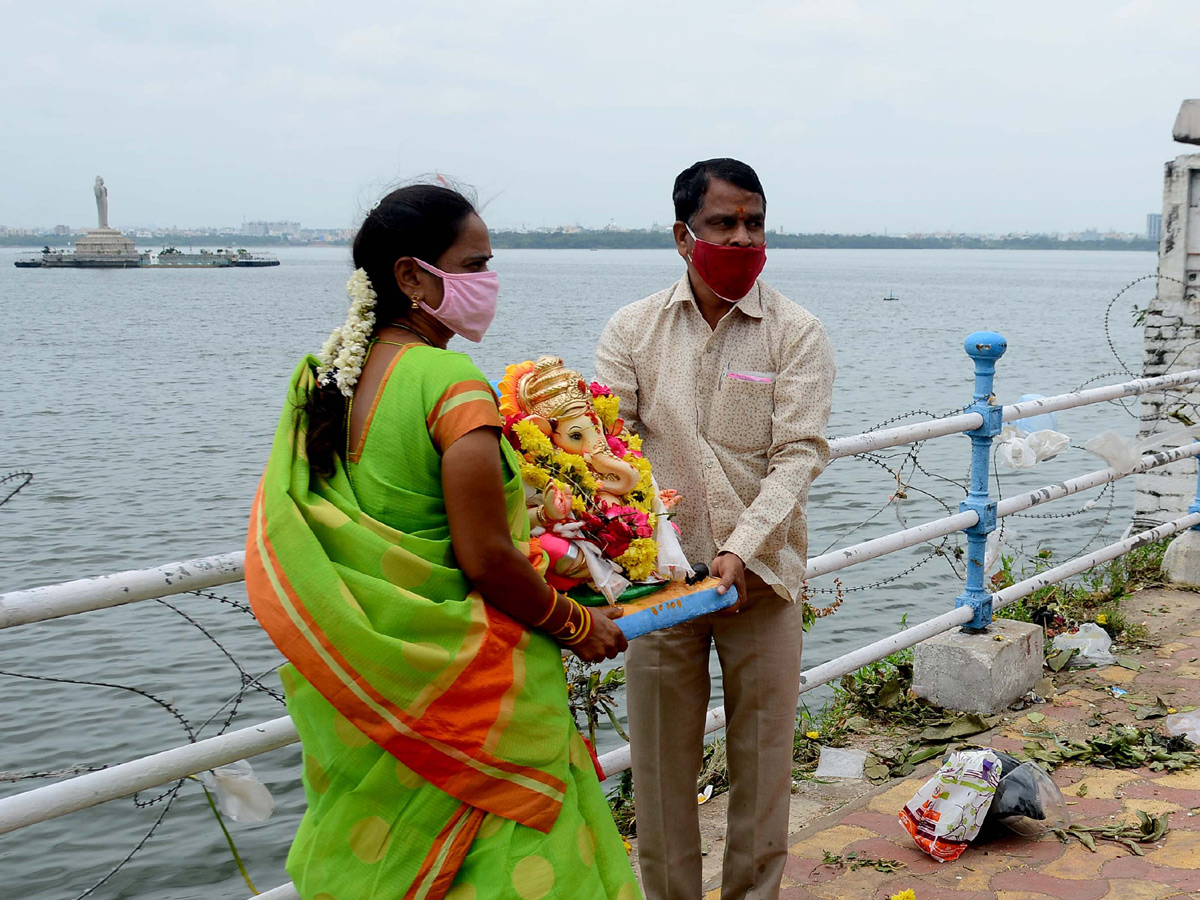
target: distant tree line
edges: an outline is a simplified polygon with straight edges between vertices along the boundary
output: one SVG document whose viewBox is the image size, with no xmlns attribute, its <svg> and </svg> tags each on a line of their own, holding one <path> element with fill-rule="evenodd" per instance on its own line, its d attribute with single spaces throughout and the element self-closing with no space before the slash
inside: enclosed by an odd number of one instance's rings
<svg viewBox="0 0 1200 900">
<path fill-rule="evenodd" d="M 1157 243 L 1146 239 L 1126 240 L 1067 241 L 1048 236 L 985 238 L 968 236 L 938 237 L 913 237 L 874 235 L 814 234 L 788 234 L 770 233 L 767 246 L 777 249 L 1020 249 L 1043 250 L 1126 250 L 1157 251 Z M 584 231 L 572 233 L 530 233 L 499 231 L 491 234 L 492 247 L 499 249 L 658 249 L 675 247 L 673 236 L 668 232 Z"/>
</svg>

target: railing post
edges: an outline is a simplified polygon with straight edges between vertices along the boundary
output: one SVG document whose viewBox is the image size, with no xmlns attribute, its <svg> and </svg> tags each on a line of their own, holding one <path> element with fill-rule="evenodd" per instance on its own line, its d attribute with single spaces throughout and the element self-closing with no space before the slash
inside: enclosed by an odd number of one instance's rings
<svg viewBox="0 0 1200 900">
<path fill-rule="evenodd" d="M 992 620 L 992 598 L 985 586 L 985 564 L 987 535 L 996 528 L 996 503 L 989 496 L 990 453 L 993 438 L 1001 431 L 1003 408 L 992 403 L 993 383 L 996 362 L 1008 348 L 1005 338 L 996 332 L 974 332 L 965 339 L 964 348 L 974 362 L 975 378 L 973 401 L 966 411 L 980 414 L 984 422 L 981 427 L 967 433 L 972 443 L 969 496 L 960 505 L 960 512 L 972 511 L 978 514 L 978 523 L 965 530 L 968 542 L 966 587 L 963 593 L 956 598 L 955 607 L 970 606 L 974 612 L 973 620 L 964 626 L 964 630 L 978 632 L 986 629 Z"/>
<path fill-rule="evenodd" d="M 1196 513 L 1200 513 L 1200 458 L 1198 458 L 1197 479 L 1197 488 L 1195 496 L 1187 511 L 1189 514 Z M 1192 531 L 1200 531 L 1200 522 L 1196 525 L 1192 526 Z"/>
</svg>

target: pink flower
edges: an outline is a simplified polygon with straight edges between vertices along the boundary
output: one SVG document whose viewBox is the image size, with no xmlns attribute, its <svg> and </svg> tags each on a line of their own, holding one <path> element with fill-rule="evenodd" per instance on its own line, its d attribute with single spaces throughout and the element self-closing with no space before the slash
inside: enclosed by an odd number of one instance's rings
<svg viewBox="0 0 1200 900">
<path fill-rule="evenodd" d="M 616 519 L 622 522 L 638 537 L 653 537 L 653 530 L 650 526 L 648 514 L 634 508 L 611 504 L 604 509 L 604 515 L 610 520 Z"/>
<path fill-rule="evenodd" d="M 590 390 L 592 397 L 612 395 L 612 391 L 609 387 L 594 381 L 590 383 Z"/>
<path fill-rule="evenodd" d="M 628 451 L 627 445 L 618 438 L 612 435 L 606 435 L 607 442 L 610 449 L 619 459 L 623 459 Z"/>
</svg>

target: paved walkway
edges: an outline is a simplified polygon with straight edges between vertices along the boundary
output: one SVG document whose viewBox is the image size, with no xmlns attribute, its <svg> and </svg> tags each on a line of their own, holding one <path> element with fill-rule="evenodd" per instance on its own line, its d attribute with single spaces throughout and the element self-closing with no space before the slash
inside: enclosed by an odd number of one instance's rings
<svg viewBox="0 0 1200 900">
<path fill-rule="evenodd" d="M 897 813 L 937 766 L 929 763 L 906 780 L 888 783 L 792 835 L 781 900 L 884 900 L 909 888 L 918 900 L 1101 900 L 1164 900 L 1168 898 L 1200 898 L 1200 767 L 1169 774 L 1146 769 L 1120 770 L 1064 765 L 1054 772 L 1077 824 L 1100 825 L 1137 820 L 1136 811 L 1170 812 L 1170 831 L 1159 843 L 1139 845 L 1146 855 L 1138 857 L 1122 845 L 1098 840 L 1094 854 L 1076 840 L 1065 845 L 1051 835 L 1035 841 L 1013 836 L 968 849 L 958 861 L 939 864 L 918 850 L 898 822 Z M 1156 696 L 1175 708 L 1200 704 L 1200 624 L 1196 617 L 1200 594 L 1150 589 L 1139 593 L 1121 607 L 1136 621 L 1144 620 L 1159 645 L 1130 655 L 1145 667 L 1137 671 L 1115 666 L 1057 675 L 1058 692 L 1051 702 L 1010 716 L 991 732 L 972 738 L 971 742 L 1012 752 L 1029 740 L 1022 732 L 1050 731 L 1072 738 L 1107 734 L 1107 727 L 1086 724 L 1098 718 L 1114 724 L 1136 723 L 1130 705 L 1154 704 Z M 856 870 L 823 864 L 824 852 L 900 860 L 906 866 L 891 875 L 868 867 Z M 719 885 L 710 883 L 704 900 L 719 899 Z M 1044 714 L 1044 721 L 1030 722 L 1028 712 Z M 1116 685 L 1129 693 L 1116 698 L 1111 690 Z"/>
</svg>

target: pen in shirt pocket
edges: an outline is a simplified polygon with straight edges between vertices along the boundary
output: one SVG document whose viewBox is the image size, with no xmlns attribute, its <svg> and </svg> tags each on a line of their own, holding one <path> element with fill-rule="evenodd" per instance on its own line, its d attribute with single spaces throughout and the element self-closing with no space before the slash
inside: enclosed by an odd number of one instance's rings
<svg viewBox="0 0 1200 900">
<path fill-rule="evenodd" d="M 775 379 L 775 372 L 743 370 L 731 370 L 727 362 L 723 373 L 724 379 L 747 382 L 765 384 L 772 384 Z"/>
</svg>

